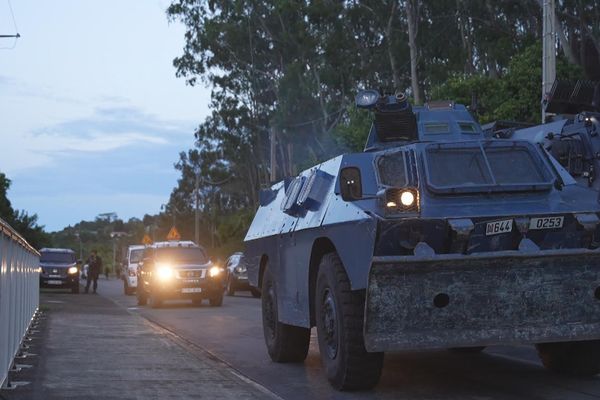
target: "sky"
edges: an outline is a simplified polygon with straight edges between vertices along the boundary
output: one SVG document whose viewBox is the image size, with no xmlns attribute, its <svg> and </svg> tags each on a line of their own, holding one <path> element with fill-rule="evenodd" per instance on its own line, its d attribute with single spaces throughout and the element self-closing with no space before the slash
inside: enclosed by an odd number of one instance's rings
<svg viewBox="0 0 600 400">
<path fill-rule="evenodd" d="M 0 39 L 0 170 L 13 181 L 8 195 L 14 208 L 37 214 L 40 222 L 49 231 L 55 231 L 83 220 L 92 220 L 100 213 L 115 212 L 123 219 L 158 213 L 162 204 L 166 203 L 179 175 L 174 166 L 180 152 L 192 148 L 194 141 L 193 131 L 209 114 L 210 88 L 186 85 L 184 78 L 176 78 L 172 60 L 183 52 L 185 27 L 178 23 L 169 23 L 165 11 L 169 4 L 167 0 L 55 0 L 51 1 L 11 0 L 17 28 L 21 36 L 13 47 L 13 39 Z M 0 34 L 13 34 L 15 29 L 10 12 L 9 0 L 0 0 Z"/>
</svg>

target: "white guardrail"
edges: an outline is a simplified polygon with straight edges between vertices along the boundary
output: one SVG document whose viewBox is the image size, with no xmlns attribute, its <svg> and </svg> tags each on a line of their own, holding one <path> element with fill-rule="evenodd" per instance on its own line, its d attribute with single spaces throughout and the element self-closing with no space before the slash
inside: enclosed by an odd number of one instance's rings
<svg viewBox="0 0 600 400">
<path fill-rule="evenodd" d="M 39 253 L 32 247 L 14 230 L 0 218 L 0 389 L 5 383 L 14 359 L 18 352 L 39 304 Z"/>
</svg>

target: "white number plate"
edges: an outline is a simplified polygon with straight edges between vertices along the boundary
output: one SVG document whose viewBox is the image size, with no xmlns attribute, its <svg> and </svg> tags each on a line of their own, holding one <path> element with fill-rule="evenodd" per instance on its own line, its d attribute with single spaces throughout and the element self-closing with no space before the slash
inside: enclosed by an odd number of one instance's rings
<svg viewBox="0 0 600 400">
<path fill-rule="evenodd" d="M 548 229 L 553 229 L 562 228 L 563 224 L 564 218 L 563 216 L 559 216 L 555 217 L 547 217 L 531 218 L 530 222 L 529 229 L 533 230 Z"/>
<path fill-rule="evenodd" d="M 200 288 L 183 288 L 181 289 L 182 293 L 199 293 L 203 290 Z"/>
<path fill-rule="evenodd" d="M 63 281 L 59 280 L 51 280 L 47 281 L 48 284 L 53 285 L 59 285 L 63 284 Z"/>
<path fill-rule="evenodd" d="M 507 219 L 509 220 L 504 220 L 492 222 L 487 223 L 486 230 L 486 235 L 492 235 L 510 232 L 512 231 L 513 219 Z"/>
</svg>

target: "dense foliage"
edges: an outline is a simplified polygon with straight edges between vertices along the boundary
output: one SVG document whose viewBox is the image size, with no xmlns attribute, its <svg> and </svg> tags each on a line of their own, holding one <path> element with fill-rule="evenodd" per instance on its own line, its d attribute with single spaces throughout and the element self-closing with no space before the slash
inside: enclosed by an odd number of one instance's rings
<svg viewBox="0 0 600 400">
<path fill-rule="evenodd" d="M 182 154 L 176 166 L 181 172 L 181 179 L 172 194 L 168 213 L 186 214 L 184 230 L 191 234 L 195 201 L 199 201 L 202 225 L 201 236 L 204 243 L 229 249 L 238 246 L 257 203 L 258 189 L 270 184 L 272 175 L 278 180 L 333 155 L 362 148 L 370 121 L 370 115 L 353 110 L 352 104 L 357 88 L 377 88 L 387 91 L 406 91 L 417 103 L 431 99 L 450 98 L 470 105 L 477 97 L 477 115 L 483 123 L 497 118 L 537 122 L 540 118 L 542 4 L 540 0 L 493 2 L 489 0 L 356 0 L 348 1 L 174 0 L 167 11 L 169 19 L 183 22 L 186 28 L 184 53 L 173 61 L 179 76 L 185 78 L 190 85 L 204 84 L 212 87 L 211 116 L 196 129 L 194 148 Z M 557 10 L 559 59 L 557 69 L 560 77 L 600 79 L 600 1 L 559 0 Z M 276 138 L 274 172 L 270 166 L 270 139 Z"/>
<path fill-rule="evenodd" d="M 37 220 L 38 218 L 36 214 L 30 215 L 24 210 L 14 209 L 7 195 L 11 182 L 4 173 L 0 173 L 0 218 L 6 222 L 24 237 L 34 248 L 38 249 L 51 244 L 51 238 L 44 230 L 43 226 L 38 225 Z"/>
</svg>

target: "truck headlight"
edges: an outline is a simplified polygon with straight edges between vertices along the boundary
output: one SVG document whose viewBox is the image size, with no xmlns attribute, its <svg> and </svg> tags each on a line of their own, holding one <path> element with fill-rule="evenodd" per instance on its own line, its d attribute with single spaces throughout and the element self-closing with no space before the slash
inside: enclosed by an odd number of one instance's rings
<svg viewBox="0 0 600 400">
<path fill-rule="evenodd" d="M 68 270 L 68 274 L 76 274 L 78 272 L 78 268 L 74 266 L 73 267 L 69 267 Z"/>
<path fill-rule="evenodd" d="M 209 273 L 210 277 L 215 277 L 219 275 L 220 275 L 223 270 L 222 268 L 217 266 L 214 266 L 209 269 Z"/>
<path fill-rule="evenodd" d="M 239 266 L 235 268 L 235 272 L 240 273 L 242 273 L 246 272 L 246 268 L 247 267 Z"/>
<path fill-rule="evenodd" d="M 156 273 L 158 278 L 161 280 L 168 280 L 172 278 L 174 274 L 174 272 L 173 268 L 169 265 L 157 265 Z"/>
</svg>

